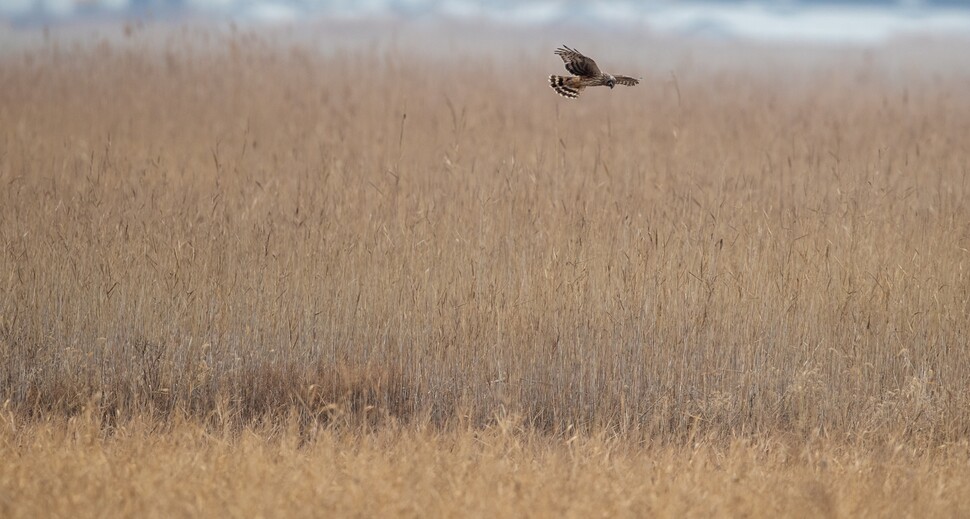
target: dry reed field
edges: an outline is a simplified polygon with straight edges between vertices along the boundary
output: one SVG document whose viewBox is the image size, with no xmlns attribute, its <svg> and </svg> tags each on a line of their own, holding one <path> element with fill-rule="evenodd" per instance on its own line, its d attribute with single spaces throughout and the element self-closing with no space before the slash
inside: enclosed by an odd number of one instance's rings
<svg viewBox="0 0 970 519">
<path fill-rule="evenodd" d="M 970 67 L 924 72 L 918 58 L 885 51 L 830 52 L 801 65 L 765 51 L 768 65 L 729 61 L 707 68 L 685 50 L 667 69 L 654 67 L 650 54 L 589 48 L 602 65 L 645 75 L 639 88 L 591 89 L 578 101 L 561 100 L 545 83 L 562 65 L 548 47 L 514 56 L 477 51 L 422 53 L 401 44 L 349 47 L 277 42 L 248 31 L 200 33 L 185 29 L 156 40 L 123 38 L 72 45 L 49 42 L 0 56 L 0 496 L 0 516 L 237 516 L 404 515 L 408 516 L 967 515 L 970 511 L 970 204 Z"/>
</svg>

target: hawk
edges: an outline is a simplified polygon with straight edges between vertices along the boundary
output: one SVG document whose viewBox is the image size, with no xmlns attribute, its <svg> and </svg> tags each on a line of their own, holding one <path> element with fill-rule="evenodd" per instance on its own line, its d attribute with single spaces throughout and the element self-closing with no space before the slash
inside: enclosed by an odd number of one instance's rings
<svg viewBox="0 0 970 519">
<path fill-rule="evenodd" d="M 620 75 L 614 76 L 601 71 L 595 61 L 576 50 L 564 45 L 554 52 L 564 60 L 566 70 L 575 76 L 569 76 L 549 75 L 550 86 L 560 95 L 566 98 L 573 99 L 577 98 L 586 87 L 593 86 L 608 86 L 612 89 L 617 84 L 632 86 L 639 84 L 639 79 Z"/>
</svg>

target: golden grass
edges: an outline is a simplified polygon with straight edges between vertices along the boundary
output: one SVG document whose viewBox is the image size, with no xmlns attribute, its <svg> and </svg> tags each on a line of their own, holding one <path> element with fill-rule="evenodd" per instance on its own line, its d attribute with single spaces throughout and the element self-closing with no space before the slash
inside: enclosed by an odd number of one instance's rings
<svg viewBox="0 0 970 519">
<path fill-rule="evenodd" d="M 37 512 L 28 506 L 38 495 L 57 494 L 50 506 L 107 507 L 123 515 L 265 510 L 272 515 L 316 515 L 301 500 L 335 512 L 439 514 L 529 509 L 540 515 L 609 511 L 668 515 L 796 512 L 803 497 L 840 515 L 966 511 L 970 353 L 969 94 L 966 70 L 920 75 L 882 54 L 852 53 L 774 69 L 680 66 L 670 76 L 642 57 L 600 58 L 618 72 L 653 70 L 638 89 L 591 90 L 578 102 L 562 101 L 543 82 L 560 67 L 553 56 L 419 55 L 400 48 L 326 50 L 273 44 L 252 33 L 198 35 L 188 43 L 134 41 L 74 47 L 54 43 L 1 57 L 0 83 L 0 390 L 10 430 L 4 433 L 4 516 Z M 383 494 L 363 500 L 366 487 Z"/>
<path fill-rule="evenodd" d="M 324 430 L 310 444 L 298 445 L 296 430 L 248 430 L 230 437 L 182 421 L 164 432 L 138 419 L 119 430 L 111 440 L 102 439 L 97 422 L 86 419 L 69 423 L 33 425 L 14 432 L 7 426 L 0 435 L 0 512 L 5 517 L 309 517 L 353 516 L 374 517 L 519 517 L 780 517 L 962 517 L 970 513 L 970 450 L 965 443 L 927 451 L 899 444 L 881 449 L 839 449 L 810 442 L 736 441 L 722 448 L 710 445 L 635 447 L 599 436 L 557 441 L 502 421 L 482 430 L 438 434 L 430 431 L 385 429 L 368 435 Z"/>
</svg>

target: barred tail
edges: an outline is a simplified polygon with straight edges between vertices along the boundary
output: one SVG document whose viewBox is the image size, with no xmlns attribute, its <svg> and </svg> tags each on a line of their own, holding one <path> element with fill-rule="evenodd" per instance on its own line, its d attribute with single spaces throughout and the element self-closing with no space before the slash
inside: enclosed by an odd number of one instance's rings
<svg viewBox="0 0 970 519">
<path fill-rule="evenodd" d="M 579 98 L 580 90 L 569 85 L 567 81 L 570 78 L 556 75 L 550 75 L 549 77 L 550 85 L 560 96 L 571 99 Z"/>
</svg>

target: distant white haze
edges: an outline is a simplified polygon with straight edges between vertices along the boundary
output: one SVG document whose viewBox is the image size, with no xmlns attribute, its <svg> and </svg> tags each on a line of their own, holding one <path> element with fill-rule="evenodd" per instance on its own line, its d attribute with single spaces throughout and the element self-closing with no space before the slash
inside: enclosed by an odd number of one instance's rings
<svg viewBox="0 0 970 519">
<path fill-rule="evenodd" d="M 639 27 L 662 34 L 731 39 L 840 43 L 877 43 L 895 36 L 970 36 L 970 3 L 957 0 L 857 0 L 812 2 L 791 0 L 773 1 L 729 1 L 611 0 L 596 2 L 580 2 L 572 0 L 541 0 L 478 2 L 467 0 L 49 0 L 0 0 L 0 18 L 17 25 L 64 23 L 79 19 L 159 17 L 210 17 L 268 24 L 288 23 L 309 19 L 335 19 L 362 20 L 379 18 L 480 20 L 501 24 L 552 26 L 563 24 L 579 25 Z"/>
</svg>

